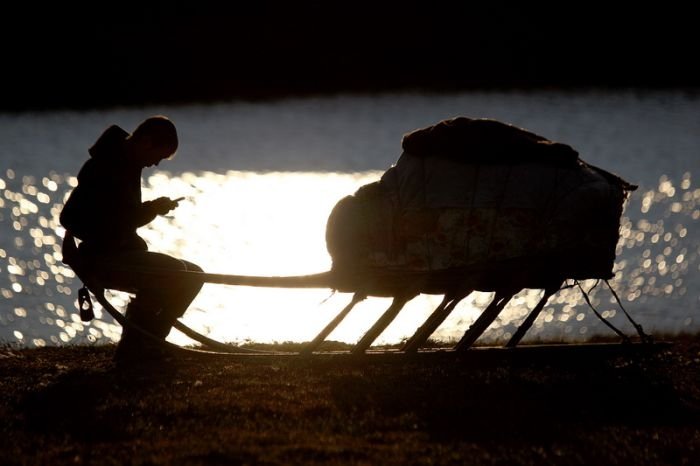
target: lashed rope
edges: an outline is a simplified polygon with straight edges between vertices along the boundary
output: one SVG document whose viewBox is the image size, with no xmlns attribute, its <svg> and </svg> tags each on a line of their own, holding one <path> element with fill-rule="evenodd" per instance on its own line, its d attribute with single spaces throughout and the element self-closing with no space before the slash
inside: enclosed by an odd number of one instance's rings
<svg viewBox="0 0 700 466">
<path fill-rule="evenodd" d="M 630 338 L 621 331 L 601 315 L 593 305 L 588 294 L 599 284 L 599 280 L 586 292 L 579 281 L 575 280 L 575 284 L 580 290 L 587 304 L 598 318 L 608 327 L 621 337 L 624 343 L 629 343 L 631 342 Z M 642 326 L 635 322 L 623 306 L 619 297 L 610 284 L 608 280 L 604 280 L 625 315 L 637 332 L 640 338 L 643 343 L 650 343 L 653 341 L 652 337 L 644 332 Z"/>
</svg>

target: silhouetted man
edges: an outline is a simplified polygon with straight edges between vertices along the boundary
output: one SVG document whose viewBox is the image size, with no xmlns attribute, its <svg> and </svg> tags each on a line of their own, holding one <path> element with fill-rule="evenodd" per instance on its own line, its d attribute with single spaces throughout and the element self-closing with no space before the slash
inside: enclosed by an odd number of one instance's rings
<svg viewBox="0 0 700 466">
<path fill-rule="evenodd" d="M 175 154 L 178 144 L 177 131 L 172 122 L 164 116 L 154 116 L 143 121 L 131 135 L 116 125 L 109 126 L 89 150 L 90 157 L 78 174 L 78 186 L 73 190 L 60 215 L 60 221 L 67 231 L 67 240 L 73 235 L 82 241 L 79 247 L 80 262 L 103 287 L 133 292 L 135 296 L 128 305 L 126 316 L 128 320 L 160 339 L 165 339 L 176 319 L 182 315 L 201 288 L 201 283 L 179 278 L 166 278 L 162 276 L 145 276 L 128 272 L 146 268 L 154 268 L 178 271 L 202 271 L 197 265 L 167 255 L 148 251 L 145 241 L 137 235 L 136 230 L 152 221 L 158 215 L 164 215 L 177 206 L 179 201 L 165 197 L 143 202 L 141 196 L 141 169 L 155 165 Z M 142 358 L 158 352 L 141 333 L 125 327 L 116 352 L 117 359 Z"/>
</svg>

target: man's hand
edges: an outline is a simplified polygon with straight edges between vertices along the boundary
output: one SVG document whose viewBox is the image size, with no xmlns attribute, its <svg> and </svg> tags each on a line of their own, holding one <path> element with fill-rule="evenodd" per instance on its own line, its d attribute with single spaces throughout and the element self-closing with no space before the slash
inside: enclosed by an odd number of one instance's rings
<svg viewBox="0 0 700 466">
<path fill-rule="evenodd" d="M 165 197 L 160 197 L 150 202 L 152 211 L 159 215 L 165 215 L 176 207 L 177 207 L 179 202 L 185 198 L 172 199 Z"/>
</svg>

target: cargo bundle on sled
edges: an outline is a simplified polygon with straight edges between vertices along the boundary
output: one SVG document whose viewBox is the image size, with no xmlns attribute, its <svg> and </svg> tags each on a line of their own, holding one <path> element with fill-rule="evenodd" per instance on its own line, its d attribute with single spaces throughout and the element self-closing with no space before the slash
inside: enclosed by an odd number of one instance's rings
<svg viewBox="0 0 700 466">
<path fill-rule="evenodd" d="M 237 285 L 285 287 L 325 287 L 354 294 L 352 301 L 304 350 L 312 353 L 358 302 L 369 296 L 394 297 L 391 306 L 357 343 L 353 351 L 363 353 L 411 299 L 421 293 L 445 295 L 442 303 L 402 348 L 408 353 L 418 350 L 461 300 L 474 291 L 495 291 L 492 302 L 466 332 L 456 349 L 467 349 L 482 334 L 516 293 L 525 288 L 543 289 L 545 294 L 507 344 L 515 347 L 549 299 L 567 279 L 610 279 L 612 274 L 623 206 L 629 192 L 637 188 L 617 176 L 583 161 L 572 147 L 495 120 L 459 117 L 407 134 L 402 141 L 403 153 L 378 181 L 362 187 L 354 194 L 339 201 L 329 216 L 326 234 L 328 250 L 333 260 L 332 270 L 322 274 L 293 277 L 256 277 L 184 272 L 196 280 Z M 76 271 L 85 280 L 90 271 Z M 103 296 L 98 298 L 103 305 L 109 305 Z M 99 284 L 91 285 L 92 291 L 100 290 Z"/>
</svg>

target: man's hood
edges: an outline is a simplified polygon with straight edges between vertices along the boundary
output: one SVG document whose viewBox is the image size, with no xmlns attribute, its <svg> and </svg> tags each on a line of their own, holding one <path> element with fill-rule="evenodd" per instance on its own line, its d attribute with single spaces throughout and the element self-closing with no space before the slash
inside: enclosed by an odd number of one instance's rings
<svg viewBox="0 0 700 466">
<path fill-rule="evenodd" d="M 116 125 L 112 125 L 104 131 L 98 139 L 88 151 L 91 157 L 95 159 L 107 158 L 117 156 L 122 150 L 125 141 L 129 134 L 129 133 Z"/>
</svg>

